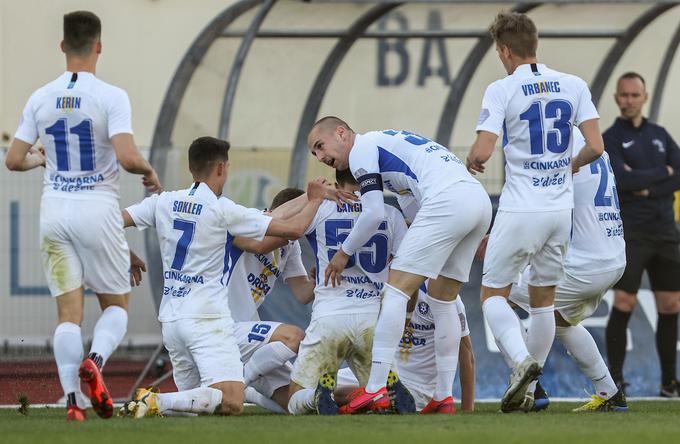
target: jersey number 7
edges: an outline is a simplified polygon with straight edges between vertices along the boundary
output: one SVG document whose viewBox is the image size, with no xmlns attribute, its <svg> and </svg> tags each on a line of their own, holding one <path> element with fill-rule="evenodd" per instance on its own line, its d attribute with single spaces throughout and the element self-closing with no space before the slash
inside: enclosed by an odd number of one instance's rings
<svg viewBox="0 0 680 444">
<path fill-rule="evenodd" d="M 195 222 L 181 219 L 173 219 L 173 229 L 183 231 L 177 243 L 174 258 L 171 267 L 172 269 L 180 271 L 183 267 L 185 262 L 189 247 L 193 239 L 195 228 Z"/>
</svg>

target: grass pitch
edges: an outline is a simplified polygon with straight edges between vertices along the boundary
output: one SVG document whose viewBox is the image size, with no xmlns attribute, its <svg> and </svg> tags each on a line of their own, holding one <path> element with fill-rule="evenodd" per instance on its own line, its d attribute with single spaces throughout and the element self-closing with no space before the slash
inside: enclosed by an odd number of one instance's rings
<svg viewBox="0 0 680 444">
<path fill-rule="evenodd" d="M 0 409 L 0 436 L 2 442 L 15 444 L 44 442 L 76 444 L 85 443 L 107 444 L 196 443 L 200 444 L 219 443 L 281 443 L 325 444 L 330 443 L 440 443 L 520 443 L 527 444 L 538 442 L 576 444 L 602 442 L 646 444 L 657 442 L 671 443 L 680 441 L 680 402 L 639 401 L 630 403 L 629 413 L 596 413 L 576 414 L 569 411 L 579 404 L 567 403 L 555 403 L 545 412 L 529 414 L 497 414 L 498 404 L 478 404 L 474 414 L 458 414 L 452 417 L 407 415 L 403 416 L 373 415 L 334 417 L 295 417 L 270 414 L 256 408 L 248 408 L 242 417 L 153 418 L 140 420 L 126 418 L 98 419 L 92 410 L 88 410 L 88 421 L 84 423 L 66 423 L 64 408 L 31 408 L 25 416 L 13 409 Z"/>
</svg>

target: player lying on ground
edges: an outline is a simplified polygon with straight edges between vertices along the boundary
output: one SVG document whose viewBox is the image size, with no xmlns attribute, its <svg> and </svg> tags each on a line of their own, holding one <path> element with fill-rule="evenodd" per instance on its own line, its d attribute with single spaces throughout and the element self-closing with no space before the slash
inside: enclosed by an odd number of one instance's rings
<svg viewBox="0 0 680 444">
<path fill-rule="evenodd" d="M 132 264 L 120 217 L 119 202 L 119 165 L 129 172 L 143 176 L 142 182 L 150 192 L 160 191 L 161 187 L 156 173 L 136 148 L 132 133 L 130 104 L 126 92 L 95 77 L 96 64 L 102 49 L 100 19 L 91 12 L 78 11 L 63 15 L 64 36 L 60 46 L 66 57 L 67 71 L 32 94 L 23 111 L 22 118 L 6 158 L 6 165 L 10 170 L 23 171 L 45 165 L 44 184 L 40 214 L 40 243 L 44 269 L 50 293 L 56 299 L 59 323 L 54 333 L 53 346 L 60 380 L 67 402 L 67 420 L 85 421 L 85 410 L 77 405 L 81 395 L 81 381 L 88 385 L 93 408 L 101 418 L 110 418 L 113 412 L 112 400 L 101 374 L 104 365 L 125 335 L 128 321 L 127 309 L 130 290 L 129 270 Z M 90 352 L 84 361 L 81 325 L 83 318 L 84 286 L 96 292 L 102 312 L 94 328 Z M 44 154 L 33 146 L 39 138 L 44 148 Z"/>
<path fill-rule="evenodd" d="M 389 257 L 396 252 L 407 228 L 403 216 L 394 208 L 383 204 L 381 221 L 368 238 L 350 257 L 334 285 L 324 285 L 322 276 L 344 239 L 363 213 L 363 198 L 358 202 L 339 205 L 330 201 L 324 201 L 305 234 L 316 257 L 316 282 L 311 320 L 299 349 L 292 376 L 288 409 L 291 414 L 317 413 L 324 415 L 338 414 L 338 407 L 332 397 L 337 371 L 345 360 L 362 385 L 366 383 L 371 365 L 371 351 L 376 321 L 380 310 L 380 292 L 387 275 Z M 336 170 L 336 185 L 346 191 L 358 191 L 359 187 L 349 171 Z M 413 399 L 406 390 L 397 390 L 397 409 L 408 411 L 414 411 Z M 390 399 L 386 398 L 385 410 L 390 407 Z"/>
<path fill-rule="evenodd" d="M 622 226 L 614 177 L 606 152 L 599 159 L 582 168 L 574 176 L 574 195 L 573 232 L 565 259 L 565 279 L 556 287 L 554 316 L 556 323 L 556 335 L 585 375 L 591 379 L 595 389 L 591 401 L 574 411 L 627 411 L 626 400 L 622 390 L 618 389 L 591 335 L 580 323 L 595 312 L 604 295 L 618 280 L 624 272 L 626 260 Z M 528 276 L 531 272 L 531 264 L 523 272 L 518 283 L 513 285 L 509 300 L 529 312 Z M 526 411 L 539 410 L 548 406 L 547 398 L 534 406 L 534 392 L 530 389 L 521 408 Z M 582 137 L 576 129 L 574 133 L 575 146 L 579 147 L 583 145 Z M 506 362 L 512 363 L 499 340 L 499 347 L 506 357 Z M 522 327 L 517 317 L 516 322 Z"/>
<path fill-rule="evenodd" d="M 508 76 L 491 84 L 485 92 L 477 129 L 477 136 L 467 159 L 468 168 L 472 173 L 484 172 L 484 165 L 492 155 L 498 137 L 503 133 L 503 150 L 506 162 L 506 179 L 500 198 L 499 208 L 489 239 L 489 252 L 484 263 L 481 296 L 482 308 L 495 339 L 501 343 L 514 363 L 509 385 L 502 398 L 501 410 L 505 412 L 516 410 L 523 404 L 528 385 L 537 378 L 550 350 L 555 334 L 554 309 L 555 287 L 563 278 L 566 249 L 570 234 L 573 203 L 572 172 L 598 158 L 605 148 L 597 125 L 599 117 L 586 83 L 578 77 L 555 71 L 537 62 L 538 31 L 530 18 L 524 14 L 503 12 L 498 15 L 490 28 L 497 52 Z M 512 285 L 528 264 L 532 265 L 527 281 L 530 296 L 531 316 L 529 341 L 525 344 L 515 315 L 507 302 Z M 573 160 L 571 130 L 576 125 L 583 131 L 587 144 Z"/>
<path fill-rule="evenodd" d="M 286 220 L 264 215 L 260 210 L 244 208 L 221 195 L 228 173 L 228 143 L 211 137 L 202 137 L 194 140 L 189 148 L 189 168 L 195 182 L 190 188 L 151 196 L 123 211 L 124 227 L 136 226 L 140 229 L 156 227 L 163 265 L 164 287 L 159 313 L 164 344 L 172 361 L 174 382 L 180 391 L 173 393 L 157 394 L 145 389 L 138 389 L 133 402 L 127 404 L 128 412 L 138 418 L 172 412 L 236 415 L 242 413 L 244 397 L 243 367 L 233 331 L 233 322 L 228 306 L 224 265 L 226 234 L 261 239 L 267 234 L 291 239 L 300 237 L 313 218 L 325 195 L 325 187 L 320 180 L 308 185 L 308 203 L 298 215 Z"/>
<path fill-rule="evenodd" d="M 407 322 L 395 359 L 398 377 L 414 398 L 416 409 L 422 413 L 431 413 L 426 408 L 434 393 L 437 377 L 434 346 L 435 332 L 436 327 L 427 300 L 426 292 L 420 289 L 417 297 L 410 300 L 408 306 Z M 474 357 L 465 310 L 461 297 L 457 297 L 456 301 L 462 330 L 459 355 L 461 393 L 461 410 L 468 412 L 474 411 L 475 369 Z M 338 371 L 337 387 L 335 391 L 335 400 L 340 405 L 346 404 L 348 395 L 360 385 L 348 367 Z M 439 408 L 437 413 L 455 413 L 455 408 L 452 402 L 449 412 Z"/>
<path fill-rule="evenodd" d="M 372 354 L 372 367 L 367 386 L 356 392 L 344 410 L 350 413 L 383 408 L 389 404 L 386 382 L 403 330 L 408 300 L 426 279 L 430 279 L 427 300 L 438 328 L 435 346 L 437 381 L 432 403 L 445 409 L 452 403 L 452 385 L 458 361 L 461 328 L 455 301 L 462 283 L 468 281 L 474 254 L 490 223 L 491 205 L 488 195 L 480 183 L 472 177 L 460 160 L 446 148 L 426 138 L 404 131 L 386 130 L 357 134 L 343 121 L 335 117 L 325 117 L 314 125 L 307 140 L 311 153 L 320 161 L 338 170 L 349 169 L 360 184 L 363 210 L 350 233 L 338 246 L 338 251 L 325 269 L 324 282 L 338 285 L 343 268 L 359 248 L 367 242 L 383 220 L 384 210 L 383 186 L 398 195 L 399 203 L 407 218 L 412 222 L 390 267 L 388 282 L 385 286 Z"/>
</svg>

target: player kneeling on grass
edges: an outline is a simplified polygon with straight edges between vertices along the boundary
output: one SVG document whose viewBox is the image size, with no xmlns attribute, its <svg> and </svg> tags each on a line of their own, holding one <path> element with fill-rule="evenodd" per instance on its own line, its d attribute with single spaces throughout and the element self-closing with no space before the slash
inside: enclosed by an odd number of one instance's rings
<svg viewBox="0 0 680 444">
<path fill-rule="evenodd" d="M 437 376 L 434 343 L 436 329 L 425 291 L 421 288 L 417 297 L 410 300 L 407 309 L 407 321 L 395 360 L 399 378 L 414 398 L 416 410 L 424 414 L 431 413 L 455 413 L 455 408 L 452 402 L 447 410 L 426 408 L 435 391 Z M 457 297 L 456 302 L 460 319 L 462 336 L 460 344 L 459 356 L 461 391 L 461 410 L 469 412 L 474 411 L 475 383 L 475 362 L 465 310 L 461 297 Z M 339 405 L 346 403 L 348 395 L 360 385 L 349 369 L 344 368 L 339 371 L 335 398 Z"/>
<path fill-rule="evenodd" d="M 346 266 L 339 277 L 340 284 L 327 285 L 319 280 L 339 247 L 361 214 L 362 201 L 339 205 L 325 200 L 306 232 L 307 239 L 316 255 L 317 268 L 315 293 L 311 321 L 301 344 L 293 370 L 288 409 L 292 414 L 316 413 L 326 415 L 338 414 L 338 408 L 332 396 L 337 372 L 342 362 L 346 361 L 362 386 L 367 381 L 371 366 L 371 353 L 375 326 L 380 308 L 380 294 L 387 275 L 389 257 L 396 251 L 407 229 L 403 216 L 394 208 L 384 204 L 384 217 L 368 241 L 350 256 Z M 336 170 L 337 186 L 342 190 L 357 192 L 360 188 L 349 170 Z M 398 392 L 399 409 L 414 411 L 413 399 L 404 388 L 404 392 Z"/>
<path fill-rule="evenodd" d="M 302 261 L 301 248 L 298 240 L 290 241 L 280 237 L 267 236 L 261 241 L 250 238 L 230 236 L 231 246 L 228 260 L 227 291 L 229 295 L 229 306 L 235 323 L 235 335 L 244 365 L 244 376 L 246 387 L 246 401 L 279 413 L 286 413 L 292 368 L 290 361 L 296 357 L 300 342 L 304 337 L 304 333 L 299 327 L 279 322 L 261 321 L 258 310 L 279 280 L 285 281 L 299 302 L 305 304 L 313 299 L 315 281 L 309 279 Z M 287 188 L 276 194 L 271 206 L 271 215 L 286 218 L 298 213 L 307 204 L 307 197 L 304 191 L 296 188 Z M 280 206 L 289 202 L 285 210 Z"/>
<path fill-rule="evenodd" d="M 168 351 L 173 367 L 173 378 L 180 392 L 160 394 L 139 388 L 132 402 L 127 404 L 128 412 L 138 418 L 157 415 L 167 412 L 236 415 L 242 413 L 244 397 L 243 367 L 233 331 L 233 322 L 228 306 L 224 265 L 226 234 L 262 239 L 267 234 L 291 239 L 300 237 L 321 204 L 326 188 L 320 180 L 308 185 L 309 202 L 299 214 L 287 220 L 266 216 L 260 210 L 245 208 L 221 196 L 228 172 L 228 142 L 210 137 L 200 137 L 189 146 L 189 168 L 195 182 L 190 188 L 151 196 L 123 211 L 124 226 L 141 228 L 156 227 L 163 264 L 164 290 L 159 312 L 164 346 Z"/>
<path fill-rule="evenodd" d="M 573 411 L 609 411 L 624 412 L 628 410 L 624 393 L 616 385 L 591 335 L 580 323 L 595 312 L 603 296 L 622 276 L 626 264 L 625 245 L 615 182 L 608 156 L 605 151 L 600 158 L 582 168 L 573 176 L 574 186 L 574 203 L 572 235 L 565 259 L 565 279 L 556 287 L 555 302 L 556 337 L 565 347 L 583 373 L 592 380 L 595 390 L 590 401 Z M 518 283 L 513 285 L 509 300 L 529 312 L 529 295 L 527 281 L 531 271 L 529 266 L 522 274 Z M 539 400 L 538 392 L 530 385 L 522 407 L 524 411 L 545 409 L 549 403 L 547 395 Z M 574 129 L 575 147 L 581 146 L 585 143 L 579 132 Z M 574 155 L 580 150 L 575 148 Z"/>
</svg>

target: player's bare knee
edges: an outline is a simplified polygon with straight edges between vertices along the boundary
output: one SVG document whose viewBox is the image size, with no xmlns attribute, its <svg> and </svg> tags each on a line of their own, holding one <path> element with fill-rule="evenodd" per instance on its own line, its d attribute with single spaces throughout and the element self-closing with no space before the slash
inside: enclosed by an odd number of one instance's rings
<svg viewBox="0 0 680 444">
<path fill-rule="evenodd" d="M 633 293 L 629 293 L 621 291 L 615 291 L 614 302 L 614 307 L 621 311 L 626 312 L 632 312 L 637 304 L 637 295 Z"/>
<path fill-rule="evenodd" d="M 300 342 L 304 339 L 305 335 L 303 330 L 296 326 L 285 324 L 278 327 L 272 336 L 271 342 L 277 341 L 281 341 L 287 347 L 291 350 L 296 353 L 298 352 Z"/>
<path fill-rule="evenodd" d="M 117 306 L 127 311 L 129 303 L 129 294 L 120 295 L 102 294 L 97 294 L 100 306 L 102 311 L 111 306 Z"/>
<path fill-rule="evenodd" d="M 677 314 L 680 310 L 680 292 L 655 292 L 656 299 L 657 311 L 661 314 Z"/>
<path fill-rule="evenodd" d="M 232 398 L 223 398 L 220 407 L 220 414 L 227 416 L 237 416 L 243 414 L 243 402 L 239 402 Z"/>
</svg>

